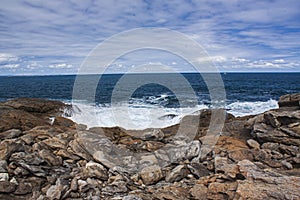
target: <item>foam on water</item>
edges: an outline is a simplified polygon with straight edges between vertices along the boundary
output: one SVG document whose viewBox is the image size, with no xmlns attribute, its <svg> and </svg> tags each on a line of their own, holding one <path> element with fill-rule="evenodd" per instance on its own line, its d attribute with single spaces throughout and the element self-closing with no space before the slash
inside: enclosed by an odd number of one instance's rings
<svg viewBox="0 0 300 200">
<path fill-rule="evenodd" d="M 197 113 L 196 111 L 209 108 L 207 105 L 197 105 L 196 107 L 176 108 L 166 108 L 157 104 L 149 104 L 140 102 L 133 104 L 120 104 L 116 106 L 112 106 L 108 104 L 104 104 L 99 106 L 82 102 L 73 103 L 73 112 L 70 118 L 75 122 L 87 125 L 89 127 L 110 127 L 119 126 L 128 129 L 134 129 L 139 130 L 147 128 L 161 128 L 176 124 L 185 116 Z M 271 100 L 264 102 L 235 102 L 227 105 L 228 112 L 236 116 L 242 116 L 258 114 L 278 107 L 277 100 Z"/>
</svg>

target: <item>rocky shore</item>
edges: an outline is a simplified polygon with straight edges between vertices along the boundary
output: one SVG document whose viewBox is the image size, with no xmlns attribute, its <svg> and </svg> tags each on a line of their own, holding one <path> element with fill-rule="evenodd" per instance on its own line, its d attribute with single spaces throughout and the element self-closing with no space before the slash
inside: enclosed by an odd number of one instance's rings
<svg viewBox="0 0 300 200">
<path fill-rule="evenodd" d="M 201 155 L 212 114 L 212 110 L 204 110 L 193 116 L 187 116 L 183 118 L 180 124 L 161 129 L 149 129 L 141 131 L 133 131 L 125 130 L 119 127 L 107 128 L 96 127 L 88 129 L 85 125 L 77 124 L 66 118 L 62 117 L 66 110 L 72 110 L 70 106 L 57 101 L 23 98 L 0 103 L 0 199 L 83 199 L 148 200 L 155 199 L 159 200 L 210 199 L 286 199 L 294 200 L 300 198 L 300 94 L 291 94 L 280 97 L 279 108 L 255 116 L 237 117 L 227 114 L 223 130 L 215 145 L 205 156 Z M 176 135 L 180 126 L 186 127 L 187 132 L 191 126 L 198 126 L 197 134 L 189 141 Z"/>
</svg>

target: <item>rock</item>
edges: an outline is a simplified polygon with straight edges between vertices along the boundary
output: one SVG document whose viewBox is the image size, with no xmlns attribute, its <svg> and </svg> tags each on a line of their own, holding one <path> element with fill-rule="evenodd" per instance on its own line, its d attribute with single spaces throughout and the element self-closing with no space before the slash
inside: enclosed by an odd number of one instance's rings
<svg viewBox="0 0 300 200">
<path fill-rule="evenodd" d="M 281 96 L 278 102 L 280 108 L 281 107 L 291 107 L 296 106 L 296 107 L 300 105 L 299 103 L 300 101 L 300 93 L 296 93 L 294 94 L 289 94 Z"/>
<path fill-rule="evenodd" d="M 17 140 L 10 139 L 12 140 L 5 140 L 1 142 L 0 143 L 0 160 L 8 160 L 9 157 L 15 152 L 24 151 L 24 145 L 22 143 L 15 141 Z"/>
<path fill-rule="evenodd" d="M 45 140 L 43 140 L 43 143 L 50 147 L 50 148 L 55 149 L 66 149 L 68 144 L 68 142 L 62 139 L 56 138 L 57 137 L 53 137 Z"/>
<path fill-rule="evenodd" d="M 235 195 L 235 192 L 238 186 L 238 183 L 236 182 L 229 182 L 223 183 L 216 182 L 212 183 L 208 186 L 207 199 L 234 199 Z"/>
<path fill-rule="evenodd" d="M 40 153 L 38 153 L 40 157 L 46 161 L 49 165 L 55 166 L 62 165 L 62 158 L 58 156 L 55 156 L 51 151 L 44 149 L 40 151 L 38 152 Z"/>
<path fill-rule="evenodd" d="M 60 179 L 59 178 L 56 182 L 56 184 L 51 186 L 47 191 L 46 193 L 46 197 L 52 200 L 57 200 L 61 199 L 61 197 L 64 191 L 64 190 L 68 187 L 62 184 Z"/>
<path fill-rule="evenodd" d="M 192 187 L 194 188 L 191 188 L 190 193 L 194 198 L 194 199 L 201 200 L 206 200 L 207 198 L 207 190 L 208 190 L 206 186 L 202 184 L 197 184 Z"/>
<path fill-rule="evenodd" d="M 158 165 L 152 165 L 154 166 L 150 166 L 143 168 L 140 174 L 140 175 L 142 179 L 144 184 L 146 185 L 150 185 L 155 183 L 164 177 L 163 176 L 161 169 Z"/>
<path fill-rule="evenodd" d="M 77 139 L 70 141 L 69 145 L 73 151 L 74 153 L 75 154 L 85 159 L 86 160 L 91 160 L 92 158 L 88 152 L 82 147 L 80 143 L 80 139 L 78 137 Z"/>
<path fill-rule="evenodd" d="M 23 162 L 30 165 L 39 165 L 45 161 L 37 156 L 39 155 L 35 152 L 30 154 L 28 154 L 24 152 L 15 152 L 17 153 L 13 153 L 10 158 L 9 161 L 13 161 L 17 163 Z"/>
<path fill-rule="evenodd" d="M 8 181 L 0 181 L 0 193 L 11 193 L 15 191 L 17 186 L 16 184 Z"/>
<path fill-rule="evenodd" d="M 11 129 L 9 130 L 8 130 L 4 132 L 0 133 L 0 140 L 9 139 L 15 138 L 20 136 L 22 133 L 22 131 L 18 129 Z"/>
<path fill-rule="evenodd" d="M 62 114 L 64 108 L 67 107 L 65 104 L 59 101 L 55 101 L 43 99 L 33 98 L 19 98 L 17 99 L 10 100 L 8 101 L 3 103 L 3 105 L 11 107 L 15 109 L 22 110 L 31 113 L 46 113 L 52 115 L 57 115 L 58 113 Z"/>
<path fill-rule="evenodd" d="M 101 164 L 90 161 L 86 165 L 87 172 L 89 177 L 92 177 L 97 178 L 101 180 L 108 180 L 108 175 L 107 171 Z"/>
<path fill-rule="evenodd" d="M 32 185 L 30 183 L 26 183 L 20 182 L 17 187 L 17 188 L 14 193 L 14 194 L 19 195 L 25 195 L 31 193 L 32 193 Z"/>
<path fill-rule="evenodd" d="M 132 195 L 129 195 L 125 196 L 121 199 L 124 200 L 143 200 L 143 199 L 137 196 Z"/>
<path fill-rule="evenodd" d="M 119 175 L 115 176 L 111 176 L 108 181 L 108 185 L 104 188 L 102 190 L 103 193 L 108 195 L 112 195 L 120 193 L 126 193 L 128 191 L 127 186 L 127 184 L 123 176 Z"/>
<path fill-rule="evenodd" d="M 227 176 L 231 178 L 235 178 L 238 173 L 239 175 L 239 170 L 237 165 L 235 164 L 229 164 L 229 160 L 225 157 L 220 157 L 216 156 L 215 159 L 215 173 L 223 173 Z"/>
<path fill-rule="evenodd" d="M 250 140 L 247 140 L 247 145 L 251 148 L 256 149 L 260 149 L 260 144 L 256 141 L 252 139 L 248 139 Z"/>
<path fill-rule="evenodd" d="M 42 119 L 38 117 L 26 112 L 22 110 L 17 110 L 13 108 L 6 106 L 1 106 L 1 102 L 0 104 L 0 132 L 1 132 L 13 129 L 26 130 L 28 130 L 37 126 L 48 124 L 49 123 Z"/>
<path fill-rule="evenodd" d="M 284 167 L 288 169 L 293 169 L 292 163 L 291 165 L 289 162 L 288 162 L 284 160 L 281 162 Z"/>
<path fill-rule="evenodd" d="M 300 110 L 288 111 L 277 109 L 279 110 L 275 110 L 269 111 L 256 117 L 255 116 L 255 121 L 253 126 L 252 135 L 257 138 L 258 141 L 262 143 L 268 142 L 275 143 L 282 143 L 280 144 L 299 146 L 300 144 L 300 130 L 297 125 L 290 126 L 293 124 L 300 122 Z"/>
<path fill-rule="evenodd" d="M 76 124 L 71 120 L 60 116 L 56 116 L 58 117 L 55 117 L 53 124 L 55 126 L 71 127 L 77 127 L 75 126 Z"/>
<path fill-rule="evenodd" d="M 0 173 L 6 173 L 7 171 L 7 161 L 5 160 L 0 160 Z"/>
<path fill-rule="evenodd" d="M 300 197 L 299 191 L 300 183 L 300 177 L 282 175 L 271 170 L 264 170 L 259 168 L 251 162 L 247 160 L 242 160 L 238 164 L 240 171 L 244 176 L 247 180 L 238 181 L 238 186 L 236 191 L 236 195 L 238 199 L 299 199 Z"/>
<path fill-rule="evenodd" d="M 8 181 L 9 179 L 9 174 L 7 173 L 0 173 L 0 181 Z"/>
<path fill-rule="evenodd" d="M 190 171 L 193 175 L 195 175 L 196 178 L 200 178 L 206 176 L 207 176 L 211 173 L 210 172 L 203 164 L 199 163 L 190 163 L 192 164 L 188 164 L 187 166 Z"/>
<path fill-rule="evenodd" d="M 186 177 L 188 173 L 188 170 L 186 166 L 184 165 L 178 165 L 178 166 L 174 168 L 171 172 L 167 174 L 165 180 L 168 182 L 177 182 Z"/>
</svg>

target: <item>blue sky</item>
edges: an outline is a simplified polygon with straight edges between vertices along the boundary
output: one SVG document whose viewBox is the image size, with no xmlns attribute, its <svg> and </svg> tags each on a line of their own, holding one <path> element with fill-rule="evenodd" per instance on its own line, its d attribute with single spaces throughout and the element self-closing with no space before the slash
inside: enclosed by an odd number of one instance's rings
<svg viewBox="0 0 300 200">
<path fill-rule="evenodd" d="M 168 28 L 185 34 L 200 43 L 208 53 L 220 71 L 235 71 L 239 72 L 246 71 L 254 72 L 259 71 L 272 71 L 300 72 L 300 0 L 273 0 L 267 1 L 239 0 L 196 0 L 153 1 L 131 0 L 120 0 L 102 1 L 88 0 L 82 1 L 68 0 L 64 1 L 56 0 L 46 1 L 2 0 L 0 10 L 0 75 L 65 74 L 75 74 L 83 60 L 97 44 L 113 35 L 133 28 L 150 27 Z M 161 63 L 172 66 L 182 71 L 189 71 L 177 58 L 159 53 L 141 51 L 136 54 L 140 60 L 145 56 L 149 59 L 143 62 Z M 125 57 L 113 64 L 126 71 L 127 67 L 133 64 Z"/>
</svg>

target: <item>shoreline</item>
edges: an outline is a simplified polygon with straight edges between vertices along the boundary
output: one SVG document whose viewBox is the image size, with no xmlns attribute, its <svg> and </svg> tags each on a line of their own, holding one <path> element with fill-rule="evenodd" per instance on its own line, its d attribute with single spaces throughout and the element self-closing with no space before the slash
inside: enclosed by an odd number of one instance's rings
<svg viewBox="0 0 300 200">
<path fill-rule="evenodd" d="M 242 117 L 235 117 L 231 114 L 227 114 L 222 132 L 211 149 L 207 150 L 208 133 L 212 110 L 201 111 L 199 115 L 189 115 L 182 118 L 181 123 L 164 128 L 150 129 L 132 131 L 117 127 L 95 127 L 88 129 L 84 124 L 77 124 L 69 119 L 61 117 L 66 105 L 61 102 L 42 99 L 32 99 L 26 98 L 12 100 L 0 103 L 0 199 L 122 199 L 126 200 L 135 199 L 225 199 L 292 199 L 299 198 L 300 178 L 300 93 L 281 96 L 278 103 L 280 108 L 267 111 L 261 114 Z M 186 138 L 194 125 L 198 128 L 192 139 Z M 49 117 L 56 117 L 51 123 Z M 182 134 L 176 135 L 179 128 Z"/>
</svg>

